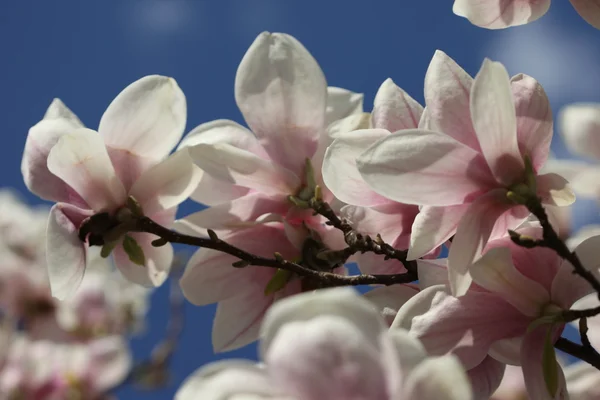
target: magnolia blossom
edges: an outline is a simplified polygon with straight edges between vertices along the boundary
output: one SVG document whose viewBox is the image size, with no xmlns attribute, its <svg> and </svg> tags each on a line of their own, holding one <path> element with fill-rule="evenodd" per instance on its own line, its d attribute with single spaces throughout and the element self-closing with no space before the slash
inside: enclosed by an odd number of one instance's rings
<svg viewBox="0 0 600 400">
<path fill-rule="evenodd" d="M 61 344 L 48 341 L 32 341 L 18 334 L 9 341 L 8 352 L 4 354 L 3 362 L 0 368 L 0 391 L 2 398 L 17 399 L 53 400 L 66 399 L 105 399 L 106 392 L 121 383 L 131 368 L 131 358 L 124 340 L 117 336 L 104 338 L 85 344 Z"/>
<path fill-rule="evenodd" d="M 389 78 L 380 87 L 375 98 L 369 126 L 361 126 L 364 119 L 357 116 L 350 116 L 333 125 L 333 143 L 328 147 L 323 164 L 323 178 L 325 183 L 339 200 L 349 204 L 341 208 L 341 215 L 349 220 L 357 231 L 374 237 L 378 234 L 388 243 L 398 249 L 408 249 L 410 241 L 411 228 L 419 210 L 418 206 L 400 203 L 389 199 L 377 193 L 365 182 L 357 168 L 356 158 L 372 144 L 396 131 L 417 128 L 424 108 Z M 356 261 L 363 273 L 398 273 L 405 272 L 404 266 L 397 260 L 383 261 L 383 257 L 368 253 L 357 255 Z M 376 129 L 360 129 L 371 127 Z"/>
<path fill-rule="evenodd" d="M 550 250 L 545 248 L 526 249 L 513 244 L 508 237 L 490 242 L 484 256 L 473 265 L 471 271 L 474 282 L 467 294 L 458 298 L 448 295 L 446 286 L 432 286 L 411 298 L 400 310 L 392 326 L 409 329 L 411 334 L 420 339 L 428 351 L 435 356 L 450 352 L 457 354 L 467 369 L 490 356 L 501 362 L 522 366 L 527 390 L 531 399 L 566 398 L 565 380 L 560 367 L 553 358 L 546 357 L 549 351 L 553 354 L 553 345 L 565 325 L 560 319 L 560 313 L 571 308 L 576 301 L 593 291 L 588 283 L 573 272 L 573 267 Z M 600 241 L 600 237 L 594 237 L 582 243 L 576 251 L 583 264 L 595 272 L 599 269 L 595 254 Z M 528 228 L 521 233 L 534 237 L 539 237 L 539 229 Z"/>
<path fill-rule="evenodd" d="M 500 29 L 512 26 L 522 25 L 536 20 L 545 14 L 548 10 L 552 0 L 454 0 L 453 11 L 456 15 L 467 18 L 472 24 L 489 29 Z M 600 0 L 570 0 L 572 5 L 576 10 L 588 23 L 600 30 Z"/>
<path fill-rule="evenodd" d="M 522 368 L 521 367 L 508 365 L 505 369 L 504 375 L 500 385 L 493 394 L 490 400 L 527 400 L 528 398 L 524 380 Z"/>
<path fill-rule="evenodd" d="M 455 235 L 450 249 L 448 270 L 453 294 L 465 294 L 471 281 L 468 271 L 469 265 L 478 257 L 489 238 L 504 235 L 507 229 L 516 228 L 527 216 L 529 211 L 522 205 L 527 197 L 539 196 L 546 205 L 569 205 L 575 200 L 563 177 L 555 174 L 538 175 L 538 171 L 547 159 L 552 132 L 552 118 L 547 98 L 542 88 L 533 78 L 521 74 L 510 79 L 504 67 L 500 64 L 486 59 L 474 80 L 444 53 L 437 51 L 427 71 L 425 83 L 426 110 L 419 129 L 398 131 L 379 140 L 358 157 L 357 164 L 362 177 L 378 193 L 396 201 L 423 206 L 412 227 L 409 258 L 419 258 Z"/>
<path fill-rule="evenodd" d="M 319 287 L 309 279 L 302 279 L 286 271 L 258 266 L 247 266 L 239 269 L 230 266 L 240 259 L 228 254 L 208 249 L 201 249 L 190 260 L 180 283 L 185 297 L 195 305 L 203 305 L 218 302 L 217 312 L 214 320 L 212 338 L 213 346 L 216 351 L 232 350 L 257 340 L 263 317 L 272 304 L 282 298 Z M 276 251 L 288 260 L 294 260 L 311 269 L 329 271 L 345 274 L 345 268 L 333 266 L 328 262 L 317 258 L 316 252 L 327 248 L 318 235 L 317 230 L 310 230 L 305 224 L 297 226 L 279 222 L 267 222 L 250 229 L 237 230 L 221 238 L 228 243 L 259 256 L 272 257 Z"/>
<path fill-rule="evenodd" d="M 389 332 L 384 322 L 370 304 L 349 288 L 337 288 L 299 295 L 279 302 L 269 311 L 261 329 L 260 355 L 265 362 L 259 365 L 244 361 L 225 361 L 205 366 L 185 381 L 175 398 L 179 400 L 252 398 L 261 399 L 320 400 L 324 399 L 339 400 L 391 399 L 396 400 L 440 400 L 447 399 L 470 400 L 471 390 L 463 370 L 454 356 L 427 357 L 420 343 L 401 330 Z"/>
<path fill-rule="evenodd" d="M 66 297 L 77 289 L 83 276 L 86 262 L 86 247 L 78 236 L 85 232 L 88 245 L 105 245 L 107 253 L 112 251 L 116 265 L 129 280 L 148 286 L 158 286 L 165 280 L 173 257 L 172 246 L 153 247 L 150 243 L 155 237 L 144 233 L 125 234 L 121 228 L 133 211 L 128 206 L 132 197 L 138 205 L 137 210 L 166 226 L 172 222 L 177 205 L 187 198 L 197 184 L 200 177 L 186 151 L 166 157 L 182 136 L 186 115 L 185 97 L 173 79 L 160 76 L 147 76 L 130 85 L 114 99 L 102 117 L 98 132 L 85 128 L 73 113 L 58 99 L 52 103 L 43 120 L 30 129 L 23 156 L 22 169 L 25 182 L 31 191 L 45 199 L 57 202 L 51 210 L 47 230 L 47 263 L 53 295 L 59 298 Z M 86 232 L 80 229 L 89 221 Z M 100 213 L 98 220 L 88 218 Z M 128 254 L 123 242 L 131 249 Z M 131 252 L 137 252 L 137 257 L 132 257 Z"/>
</svg>

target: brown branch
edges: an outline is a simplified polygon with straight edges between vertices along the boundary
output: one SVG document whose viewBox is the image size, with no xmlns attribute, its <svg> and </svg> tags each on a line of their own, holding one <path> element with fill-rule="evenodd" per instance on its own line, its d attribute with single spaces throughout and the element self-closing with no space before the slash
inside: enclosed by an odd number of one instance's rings
<svg viewBox="0 0 600 400">
<path fill-rule="evenodd" d="M 568 354 L 588 363 L 600 371 L 600 354 L 590 345 L 582 344 L 578 344 L 571 341 L 565 338 L 561 337 L 556 341 L 555 346 L 558 349 Z"/>
<path fill-rule="evenodd" d="M 163 227 L 147 217 L 138 217 L 135 221 L 133 230 L 153 234 L 160 237 L 152 243 L 157 246 L 167 243 L 177 243 L 220 251 L 239 258 L 240 262 L 234 263 L 234 267 L 243 267 L 251 265 L 283 269 L 294 273 L 300 276 L 316 280 L 324 286 L 347 286 L 370 285 L 389 285 L 414 282 L 416 278 L 414 273 L 392 274 L 386 274 L 346 276 L 333 273 L 314 270 L 297 263 L 291 262 L 284 259 L 276 253 L 274 258 L 268 258 L 255 255 L 234 246 L 218 238 L 214 231 L 209 231 L 210 238 L 196 237 L 179 233 Z"/>
</svg>

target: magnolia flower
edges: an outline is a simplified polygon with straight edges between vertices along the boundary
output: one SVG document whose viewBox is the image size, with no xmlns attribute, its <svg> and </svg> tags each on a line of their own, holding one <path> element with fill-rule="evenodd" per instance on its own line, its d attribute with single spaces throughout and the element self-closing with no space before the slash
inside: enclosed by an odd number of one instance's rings
<svg viewBox="0 0 600 400">
<path fill-rule="evenodd" d="M 420 129 L 398 131 L 379 140 L 358 157 L 357 164 L 362 177 L 379 194 L 399 202 L 423 206 L 412 227 L 409 258 L 414 259 L 422 256 L 454 236 L 450 250 L 448 270 L 452 292 L 459 295 L 465 293 L 471 281 L 468 270 L 470 264 L 478 257 L 489 238 L 504 235 L 507 229 L 516 228 L 527 216 L 529 211 L 522 205 L 527 197 L 540 196 L 545 204 L 568 205 L 575 200 L 563 177 L 553 174 L 538 175 L 538 171 L 547 159 L 552 132 L 552 118 L 547 98 L 541 86 L 532 78 L 521 74 L 510 79 L 504 66 L 486 59 L 474 81 L 445 53 L 437 51 L 428 69 L 425 82 L 425 97 L 427 105 Z"/>
<path fill-rule="evenodd" d="M 316 289 L 315 283 L 307 279 L 302 279 L 286 271 L 258 266 L 232 267 L 239 259 L 228 254 L 208 249 L 203 249 L 196 252 L 189 261 L 180 283 L 184 296 L 195 305 L 203 305 L 219 302 L 213 326 L 212 339 L 215 351 L 226 351 L 241 347 L 255 341 L 258 337 L 260 326 L 265 313 L 271 305 L 280 299 L 303 291 Z M 237 247 L 262 257 L 272 257 L 276 251 L 288 260 L 294 260 L 311 269 L 340 273 L 344 273 L 346 269 L 317 258 L 316 253 L 332 247 L 322 242 L 318 233 L 321 224 L 314 225 L 310 231 L 305 224 L 297 226 L 276 222 L 259 224 L 255 228 L 237 230 L 221 238 L 226 242 Z"/>
<path fill-rule="evenodd" d="M 407 329 L 421 341 L 431 355 L 441 355 L 451 351 L 459 357 L 467 370 L 490 356 L 501 362 L 522 366 L 527 390 L 531 399 L 565 398 L 565 383 L 562 370 L 554 358 L 549 358 L 548 354 L 553 354 L 553 346 L 565 325 L 560 318 L 562 311 L 570 309 L 574 302 L 594 291 L 588 283 L 573 272 L 571 264 L 560 259 L 552 250 L 544 248 L 525 249 L 516 245 L 508 237 L 490 242 L 486 254 L 472 266 L 473 285 L 466 295 L 458 298 L 448 295 L 446 286 L 432 286 L 411 298 L 400 310 L 392 326 Z M 595 255 L 600 241 L 600 237 L 594 237 L 581 244 L 576 251 L 583 264 L 593 271 L 599 270 Z M 540 237 L 530 228 L 522 233 L 534 237 Z"/>
<path fill-rule="evenodd" d="M 454 0 L 453 11 L 456 15 L 467 18 L 472 24 L 489 29 L 500 29 L 512 26 L 522 25 L 536 20 L 545 14 L 548 10 L 552 0 Z M 600 29 L 600 0 L 569 0 L 580 16 L 593 26 Z"/>
<path fill-rule="evenodd" d="M 46 400 L 69 399 L 103 399 L 107 391 L 121 383 L 131 369 L 131 358 L 124 340 L 117 336 L 100 339 L 87 344 L 60 344 L 47 341 L 31 341 L 23 336 L 18 335 L 12 339 L 0 371 L 0 393 L 8 398 Z"/>
<path fill-rule="evenodd" d="M 337 288 L 303 294 L 279 302 L 269 311 L 261 329 L 260 354 L 265 363 L 256 365 L 245 361 L 223 361 L 206 366 L 187 379 L 176 395 L 176 400 L 253 398 L 258 399 L 321 400 L 361 400 L 370 399 L 417 400 L 470 399 L 470 388 L 463 370 L 453 356 L 428 358 L 420 343 L 401 330 L 389 332 L 383 321 L 370 304 L 349 288 Z"/>
<path fill-rule="evenodd" d="M 197 184 L 199 176 L 186 152 L 179 152 L 166 158 L 183 133 L 186 117 L 185 97 L 173 79 L 160 76 L 147 76 L 130 85 L 114 99 L 102 117 L 98 132 L 85 128 L 73 113 L 58 99 L 52 103 L 43 120 L 30 129 L 23 156 L 22 169 L 25 182 L 31 191 L 45 199 L 57 202 L 51 209 L 47 231 L 47 263 L 53 295 L 62 299 L 77 290 L 84 273 L 86 260 L 86 247 L 80 239 L 87 239 L 88 245 L 104 245 L 107 253 L 114 247 L 112 252 L 116 265 L 129 280 L 148 286 L 158 286 L 165 280 L 173 257 L 173 251 L 170 245 L 151 247 L 152 235 L 141 233 L 125 234 L 121 228 L 131 213 L 131 197 L 138 203 L 137 211 L 164 225 L 169 225 L 173 220 L 177 205 L 186 199 Z"/>
<path fill-rule="evenodd" d="M 370 146 L 382 138 L 389 136 L 391 132 L 417 128 L 424 108 L 389 78 L 380 87 L 375 98 L 369 126 L 376 129 L 359 129 L 369 127 L 361 126 L 361 120 L 355 115 L 339 121 L 338 125 L 346 124 L 345 129 L 337 129 L 331 136 L 335 139 L 326 151 L 323 166 L 323 178 L 326 185 L 340 201 L 350 204 L 341 208 L 341 214 L 351 222 L 357 231 L 375 237 L 378 233 L 388 243 L 396 248 L 407 249 L 410 241 L 411 227 L 419 210 L 418 206 L 400 203 L 389 199 L 377 193 L 365 182 L 357 168 L 356 158 Z M 372 274 L 405 272 L 404 266 L 397 260 L 384 261 L 383 257 L 368 253 L 357 255 L 356 260 L 362 272 Z"/>
<path fill-rule="evenodd" d="M 490 400 L 527 400 L 528 398 L 524 380 L 522 368 L 521 367 L 508 365 L 505 370 L 504 376 L 500 385 L 493 394 Z"/>
<path fill-rule="evenodd" d="M 241 61 L 235 80 L 235 95 L 236 101 L 251 131 L 232 121 L 224 120 L 213 121 L 199 126 L 187 135 L 180 145 L 180 149 L 189 149 L 194 161 L 203 171 L 202 179 L 193 197 L 197 201 L 214 206 L 178 221 L 176 229 L 189 233 L 205 233 L 205 229 L 228 230 L 247 227 L 266 214 L 297 220 L 299 208 L 306 207 L 306 202 L 315 195 L 315 187 L 319 184 L 324 201 L 332 201 L 333 197 L 322 181 L 321 167 L 324 150 L 330 142 L 325 130 L 331 121 L 362 110 L 362 96 L 337 88 L 328 88 L 322 71 L 314 58 L 295 38 L 285 34 L 264 32 L 258 36 Z"/>
</svg>

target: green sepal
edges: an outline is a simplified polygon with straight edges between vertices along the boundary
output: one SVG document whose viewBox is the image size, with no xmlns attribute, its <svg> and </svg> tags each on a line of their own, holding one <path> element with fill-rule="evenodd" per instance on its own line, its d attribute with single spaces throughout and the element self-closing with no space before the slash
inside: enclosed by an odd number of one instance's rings
<svg viewBox="0 0 600 400">
<path fill-rule="evenodd" d="M 550 326 L 546 334 L 542 357 L 542 366 L 543 374 L 547 389 L 552 399 L 555 395 L 558 389 L 558 364 L 556 360 L 556 356 L 553 342 L 552 341 L 552 326 Z"/>
<path fill-rule="evenodd" d="M 138 265 L 145 266 L 145 258 L 143 250 L 139 245 L 135 239 L 128 235 L 125 235 L 123 241 L 123 247 L 129 258 L 132 262 Z"/>
<path fill-rule="evenodd" d="M 137 200 L 132 196 L 128 196 L 127 201 L 127 208 L 131 211 L 133 215 L 137 217 L 141 217 L 144 216 L 143 210 L 141 206 Z"/>
<path fill-rule="evenodd" d="M 102 258 L 107 258 L 111 253 L 114 249 L 118 243 L 118 241 L 115 241 L 111 242 L 106 242 L 102 247 L 100 254 Z"/>
<path fill-rule="evenodd" d="M 291 278 L 293 273 L 290 271 L 279 269 L 277 271 L 271 279 L 267 284 L 263 293 L 267 296 L 272 294 L 284 288 Z"/>
</svg>

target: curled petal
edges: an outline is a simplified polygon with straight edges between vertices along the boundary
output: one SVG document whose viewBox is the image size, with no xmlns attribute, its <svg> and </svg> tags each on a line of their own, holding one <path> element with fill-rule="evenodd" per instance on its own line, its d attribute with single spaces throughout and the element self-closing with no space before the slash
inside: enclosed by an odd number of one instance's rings
<svg viewBox="0 0 600 400">
<path fill-rule="evenodd" d="M 325 122 L 325 126 L 328 126 L 335 121 L 342 119 L 350 115 L 361 113 L 363 112 L 363 105 L 364 95 L 361 93 L 356 93 L 349 90 L 337 87 L 330 87 L 327 88 L 327 105 Z"/>
<path fill-rule="evenodd" d="M 381 195 L 401 203 L 423 205 L 442 206 L 462 204 L 493 184 L 484 161 L 479 153 L 444 134 L 436 132 L 419 130 L 402 130 L 379 140 L 358 157 L 357 162 L 358 169 L 367 183 Z"/>
<path fill-rule="evenodd" d="M 201 171 L 195 166 L 190 157 L 187 150 L 182 150 L 175 153 L 146 171 L 134 184 L 129 194 L 134 197 L 139 203 L 146 215 L 151 215 L 177 206 L 187 199 L 193 190 L 196 188 L 201 177 Z"/>
<path fill-rule="evenodd" d="M 482 152 L 495 177 L 501 184 L 512 185 L 522 178 L 524 168 L 523 157 L 520 152 L 517 137 L 517 124 L 514 100 L 507 71 L 502 64 L 485 59 L 479 72 L 475 78 L 471 92 L 470 106 L 473 123 Z"/>
<path fill-rule="evenodd" d="M 44 119 L 32 127 L 29 131 L 26 142 L 21 165 L 21 169 L 26 186 L 33 193 L 44 199 L 59 202 L 72 202 L 74 197 L 79 197 L 64 181 L 50 172 L 48 168 L 48 156 L 52 148 L 61 136 L 65 134 L 83 127 L 83 125 L 71 110 L 67 108 L 61 100 L 55 98 L 46 112 Z M 84 201 L 80 199 L 79 204 L 84 205 Z"/>
<path fill-rule="evenodd" d="M 538 195 L 541 197 L 543 204 L 562 207 L 571 205 L 575 200 L 575 195 L 569 186 L 568 181 L 560 175 L 552 173 L 547 173 L 549 174 L 540 175 L 536 178 Z"/>
<path fill-rule="evenodd" d="M 46 258 L 51 289 L 54 296 L 61 300 L 67 298 L 75 292 L 83 279 L 86 263 L 86 250 L 78 235 L 79 228 L 84 219 L 92 215 L 91 211 L 83 210 L 65 203 L 58 203 L 51 208 L 48 221 L 46 241 Z"/>
<path fill-rule="evenodd" d="M 372 115 L 372 121 L 375 128 L 384 129 L 393 132 L 404 129 L 413 129 L 417 128 L 423 111 L 423 107 L 403 90 L 394 83 L 389 77 L 380 87 L 375 97 Z"/>
<path fill-rule="evenodd" d="M 95 132 L 88 129 L 82 128 L 67 134 L 63 135 L 49 153 L 48 160 L 48 169 L 56 176 L 60 178 L 75 190 L 87 203 L 93 210 L 98 211 L 110 210 L 123 205 L 126 197 L 125 190 L 117 176 L 101 137 Z"/>
<path fill-rule="evenodd" d="M 137 80 L 124 89 L 111 103 L 105 112 L 100 122 L 98 131 L 106 144 L 116 149 L 126 150 L 141 156 L 156 159 L 160 159 L 168 155 L 181 138 L 185 128 L 187 111 L 185 96 L 173 78 L 156 75 L 150 75 Z"/>
<path fill-rule="evenodd" d="M 536 20 L 545 14 L 550 6 L 550 0 L 532 1 L 508 0 L 482 1 L 478 0 L 455 0 L 453 7 L 453 11 L 456 15 L 467 18 L 473 24 L 484 28 L 493 29 L 501 29 L 512 26 L 522 25 Z"/>
<path fill-rule="evenodd" d="M 313 157 L 320 136 L 325 128 L 325 114 L 327 102 L 327 86 L 324 75 L 316 61 L 298 40 L 287 34 L 263 32 L 255 40 L 248 50 L 241 62 L 236 75 L 235 90 L 236 101 L 248 125 L 260 140 L 273 161 L 296 173 L 302 171 L 306 157 Z"/>
</svg>

